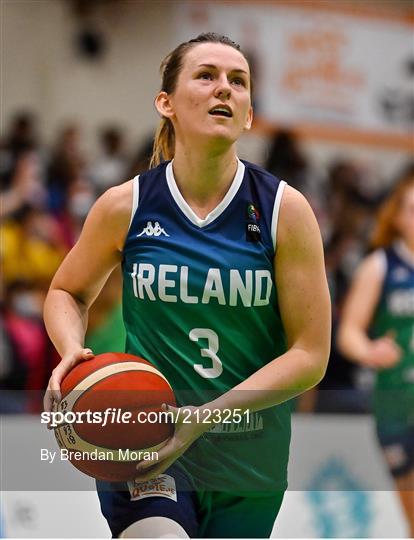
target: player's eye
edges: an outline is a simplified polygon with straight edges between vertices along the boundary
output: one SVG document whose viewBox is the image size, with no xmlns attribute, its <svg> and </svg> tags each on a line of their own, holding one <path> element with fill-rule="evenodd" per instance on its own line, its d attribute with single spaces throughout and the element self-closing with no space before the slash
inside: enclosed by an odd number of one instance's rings
<svg viewBox="0 0 414 540">
<path fill-rule="evenodd" d="M 203 72 L 198 75 L 199 80 L 200 79 L 205 80 L 212 80 L 213 78 L 212 74 L 208 72 Z"/>
<path fill-rule="evenodd" d="M 244 79 L 239 77 L 235 77 L 237 78 L 233 78 L 231 82 L 235 85 L 238 86 L 246 86 L 246 83 Z"/>
</svg>

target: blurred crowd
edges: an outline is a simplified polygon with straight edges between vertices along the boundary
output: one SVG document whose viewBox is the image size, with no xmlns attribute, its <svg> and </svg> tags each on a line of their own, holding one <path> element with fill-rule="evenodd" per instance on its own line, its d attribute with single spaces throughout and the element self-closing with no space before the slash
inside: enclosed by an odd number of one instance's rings
<svg viewBox="0 0 414 540">
<path fill-rule="evenodd" d="M 54 147 L 48 147 L 42 143 L 35 115 L 22 111 L 12 119 L 0 145 L 1 204 L 0 211 L 2 280 L 0 288 L 1 310 L 0 322 L 1 340 L 0 369 L 0 390 L 9 397 L 1 402 L 1 412 L 24 412 L 36 410 L 39 402 L 27 398 L 31 392 L 45 388 L 52 369 L 60 359 L 47 336 L 42 319 L 42 304 L 50 282 L 61 261 L 76 241 L 88 212 L 97 197 L 105 190 L 132 177 L 148 168 L 152 144 L 151 138 L 131 156 L 126 150 L 127 145 L 124 130 L 117 126 L 105 126 L 98 134 L 99 155 L 93 158 L 85 150 L 79 125 L 65 125 L 57 135 Z M 369 248 L 369 235 L 377 206 L 387 194 L 383 182 L 366 182 L 367 171 L 359 164 L 346 159 L 332 163 L 323 177 L 316 175 L 311 163 L 294 134 L 287 131 L 279 131 L 270 141 L 261 165 L 304 193 L 313 207 L 321 227 L 325 246 L 326 266 L 333 303 L 334 335 L 343 300 L 355 268 Z M 365 387 L 369 384 L 369 374 L 363 373 L 339 354 L 334 341 L 328 372 L 310 406 L 318 411 L 365 412 L 367 408 Z M 87 343 L 97 353 L 107 350 L 122 350 L 124 336 L 122 324 L 119 273 L 115 271 L 90 313 Z"/>
</svg>

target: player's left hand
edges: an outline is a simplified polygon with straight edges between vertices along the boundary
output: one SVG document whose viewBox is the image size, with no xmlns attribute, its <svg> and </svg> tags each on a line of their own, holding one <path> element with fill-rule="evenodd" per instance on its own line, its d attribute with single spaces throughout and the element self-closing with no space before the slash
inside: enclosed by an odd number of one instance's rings
<svg viewBox="0 0 414 540">
<path fill-rule="evenodd" d="M 199 437 L 210 428 L 210 424 L 201 422 L 202 415 L 195 412 L 202 409 L 192 406 L 187 406 L 179 408 L 164 404 L 162 407 L 164 411 L 172 412 L 174 416 L 175 429 L 174 434 L 161 449 L 157 452 L 158 458 L 155 460 L 145 460 L 139 462 L 137 466 L 137 475 L 135 479 L 136 483 L 150 480 L 161 474 L 173 464 L 190 446 Z"/>
</svg>

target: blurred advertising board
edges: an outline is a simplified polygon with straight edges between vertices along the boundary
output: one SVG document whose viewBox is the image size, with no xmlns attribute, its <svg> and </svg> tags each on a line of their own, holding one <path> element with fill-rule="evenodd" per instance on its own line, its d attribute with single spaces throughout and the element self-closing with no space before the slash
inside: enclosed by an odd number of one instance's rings
<svg viewBox="0 0 414 540">
<path fill-rule="evenodd" d="M 314 416 L 295 414 L 292 424 L 292 437 L 289 466 L 289 487 L 273 531 L 272 536 L 280 538 L 408 538 L 408 530 L 398 496 L 394 491 L 393 483 L 377 443 L 373 418 L 365 415 L 318 415 Z"/>
<path fill-rule="evenodd" d="M 414 124 L 414 55 L 412 45 L 412 24 L 401 16 L 386 17 L 364 12 L 358 13 L 358 9 L 339 11 L 331 1 L 329 10 L 324 2 L 271 2 L 216 1 L 212 2 L 185 2 L 177 4 L 175 15 L 176 36 L 183 41 L 201 32 L 212 31 L 226 34 L 240 44 L 249 58 L 255 82 L 255 115 L 272 123 L 294 126 L 311 123 L 315 127 L 329 126 L 381 135 L 408 136 Z"/>
</svg>

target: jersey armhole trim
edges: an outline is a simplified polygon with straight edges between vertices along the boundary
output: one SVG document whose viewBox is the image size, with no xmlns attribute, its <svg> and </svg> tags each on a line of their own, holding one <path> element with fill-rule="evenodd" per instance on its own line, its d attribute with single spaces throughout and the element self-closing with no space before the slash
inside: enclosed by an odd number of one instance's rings
<svg viewBox="0 0 414 540">
<path fill-rule="evenodd" d="M 277 189 L 272 215 L 271 228 L 271 233 L 274 252 L 276 252 L 277 231 L 278 225 L 280 207 L 283 193 L 285 188 L 287 184 L 285 181 L 281 180 Z"/>
<path fill-rule="evenodd" d="M 373 256 L 375 257 L 375 263 L 377 267 L 380 280 L 381 280 L 382 283 L 384 281 L 387 270 L 388 263 L 386 254 L 384 249 L 378 249 L 378 250 L 374 252 Z"/>
<path fill-rule="evenodd" d="M 133 219 L 137 210 L 139 202 L 139 176 L 141 175 L 138 175 L 133 178 L 133 185 L 132 204 L 131 215 L 128 230 L 129 231 L 131 227 Z"/>
</svg>

